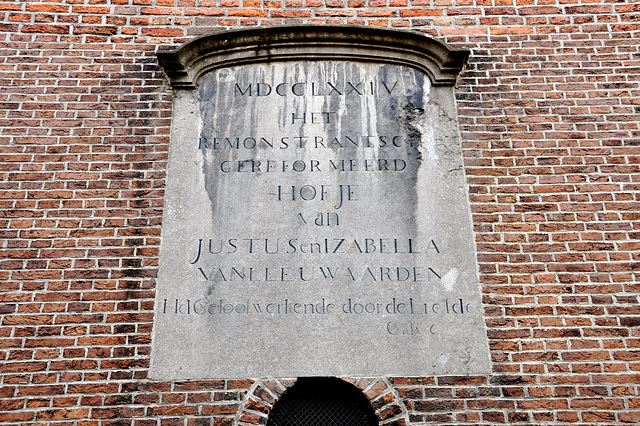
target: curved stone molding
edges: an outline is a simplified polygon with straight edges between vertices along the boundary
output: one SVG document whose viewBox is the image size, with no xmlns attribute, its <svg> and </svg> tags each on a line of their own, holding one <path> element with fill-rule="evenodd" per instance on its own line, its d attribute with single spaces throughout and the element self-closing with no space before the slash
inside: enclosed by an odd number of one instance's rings
<svg viewBox="0 0 640 426">
<path fill-rule="evenodd" d="M 453 49 L 441 42 L 414 32 L 391 30 L 365 26 L 273 26 L 220 32 L 196 38 L 178 47 L 160 48 L 157 54 L 160 64 L 164 69 L 174 88 L 193 89 L 201 75 L 215 69 L 232 66 L 276 61 L 325 60 L 342 60 L 393 64 L 411 67 L 425 72 L 436 86 L 453 85 L 469 54 L 467 50 Z"/>
<path fill-rule="evenodd" d="M 233 422 L 233 426 L 246 426 L 265 425 L 270 412 L 276 401 L 291 387 L 295 384 L 295 379 L 262 379 L 255 382 L 246 395 Z M 375 411 L 380 426 L 405 426 L 409 424 L 408 412 L 397 392 L 391 385 L 386 378 L 340 378 L 345 381 L 352 384 L 362 391 L 369 400 Z"/>
</svg>

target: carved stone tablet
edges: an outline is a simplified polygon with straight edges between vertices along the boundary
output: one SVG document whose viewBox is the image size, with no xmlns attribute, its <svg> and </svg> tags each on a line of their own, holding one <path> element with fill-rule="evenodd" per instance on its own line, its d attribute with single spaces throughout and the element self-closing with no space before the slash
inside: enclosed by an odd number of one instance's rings
<svg viewBox="0 0 640 426">
<path fill-rule="evenodd" d="M 196 89 L 177 91 L 170 156 L 152 358 L 152 378 L 171 379 L 325 375 L 416 375 L 486 373 L 490 370 L 471 225 L 452 88 L 434 86 L 425 71 L 402 64 L 304 58 L 296 61 L 259 62 L 213 69 L 199 76 Z"/>
</svg>

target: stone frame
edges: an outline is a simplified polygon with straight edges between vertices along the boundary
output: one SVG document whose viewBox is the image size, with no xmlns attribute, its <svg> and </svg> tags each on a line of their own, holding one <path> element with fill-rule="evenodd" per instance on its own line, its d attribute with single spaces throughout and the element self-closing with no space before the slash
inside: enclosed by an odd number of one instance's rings
<svg viewBox="0 0 640 426">
<path fill-rule="evenodd" d="M 199 129 L 194 123 L 199 112 L 197 91 L 199 78 L 212 71 L 239 66 L 302 61 L 325 61 L 360 62 L 372 65 L 389 65 L 410 68 L 426 75 L 431 82 L 432 93 L 438 100 L 438 107 L 447 118 L 456 117 L 454 85 L 470 54 L 467 50 L 453 49 L 441 42 L 425 36 L 421 33 L 359 26 L 274 26 L 221 32 L 196 38 L 180 46 L 160 48 L 158 58 L 174 89 L 173 110 L 169 162 L 179 163 L 189 170 L 199 170 L 201 166 L 191 161 L 186 146 L 199 139 Z M 176 235 L 186 234 L 188 224 L 199 223 L 201 210 L 206 211 L 206 200 L 202 199 L 193 207 L 179 212 L 178 205 L 182 195 L 192 192 L 194 183 L 190 179 L 172 178 L 169 170 L 163 223 L 173 223 L 172 232 Z M 201 379 L 215 377 L 221 373 L 194 373 L 174 375 L 177 363 L 157 355 L 161 346 L 157 337 L 160 329 L 157 318 L 154 330 L 150 376 L 155 379 Z M 383 375 L 416 374 L 416 372 L 392 371 L 332 371 L 317 373 L 324 375 L 343 375 L 352 374 L 357 377 L 367 377 Z M 473 365 L 476 370 L 455 371 L 466 374 L 491 371 L 487 341 L 483 341 L 482 359 Z M 259 373 L 243 373 L 243 377 L 290 377 L 299 373 L 290 371 L 276 373 L 263 371 Z M 172 258 L 165 255 L 165 246 L 161 246 L 158 282 L 162 279 L 163 270 L 172 270 L 172 264 L 162 264 L 163 259 Z M 463 173 L 461 163 L 446 173 Z M 475 247 L 470 239 L 468 250 L 475 259 Z M 459 139 L 458 127 L 452 127 L 452 137 Z M 156 306 L 162 305 L 158 284 Z M 484 325 L 481 312 L 475 321 Z M 241 378 L 235 372 L 224 378 Z M 477 275 L 477 264 L 470 273 Z M 163 240 L 167 233 L 163 226 Z M 307 371 L 302 375 L 316 375 Z M 431 373 L 437 373 L 433 365 Z M 459 183 L 464 186 L 464 177 Z M 199 175 L 194 172 L 187 175 Z M 450 373 L 446 368 L 443 373 Z"/>
</svg>

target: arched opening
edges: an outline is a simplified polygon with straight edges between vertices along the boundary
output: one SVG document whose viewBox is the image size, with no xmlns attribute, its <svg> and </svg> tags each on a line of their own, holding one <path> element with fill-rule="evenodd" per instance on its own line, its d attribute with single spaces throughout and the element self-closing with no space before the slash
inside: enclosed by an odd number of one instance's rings
<svg viewBox="0 0 640 426">
<path fill-rule="evenodd" d="M 378 426 L 378 420 L 370 403 L 366 397 L 358 388 L 338 378 L 322 377 L 301 378 L 274 404 L 267 421 L 267 426 Z"/>
</svg>

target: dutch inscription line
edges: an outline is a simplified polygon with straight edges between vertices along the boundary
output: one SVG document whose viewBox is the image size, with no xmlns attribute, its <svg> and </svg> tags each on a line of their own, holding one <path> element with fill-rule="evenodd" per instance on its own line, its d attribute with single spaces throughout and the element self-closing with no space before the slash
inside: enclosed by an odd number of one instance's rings
<svg viewBox="0 0 640 426">
<path fill-rule="evenodd" d="M 217 137 L 211 137 L 201 136 L 198 141 L 198 149 L 208 149 L 221 151 L 226 150 L 260 150 L 267 149 L 276 150 L 299 149 L 329 149 L 333 150 L 340 149 L 371 148 L 369 149 L 384 148 L 390 149 L 407 147 L 414 148 L 420 146 L 420 142 L 413 139 L 408 139 L 400 135 L 380 135 L 376 136 L 370 135 L 356 136 L 352 135 L 332 136 L 302 136 L 271 137 L 263 136 L 253 136 L 235 137 L 231 136 Z M 297 118 L 293 112 L 291 124 L 295 124 L 296 120 L 302 120 L 302 124 L 306 124 L 306 113 L 302 113 L 301 117 Z M 318 114 L 331 114 L 325 111 L 320 113 L 309 113 L 310 117 L 314 117 Z M 318 123 L 313 119 L 309 119 L 313 123 Z"/>
<path fill-rule="evenodd" d="M 358 282 L 426 282 L 436 278 L 442 279 L 442 275 L 430 267 L 411 266 L 407 267 L 399 266 L 390 267 L 386 266 L 375 267 L 371 266 L 363 267 L 356 267 L 350 266 L 341 268 L 328 266 L 306 267 L 230 267 L 221 268 L 214 267 L 206 270 L 202 267 L 197 268 L 206 281 L 223 282 L 241 281 L 252 282 L 307 282 L 325 280 L 323 281 Z"/>
<path fill-rule="evenodd" d="M 288 255 L 297 253 L 312 254 L 413 254 L 428 253 L 439 254 L 440 251 L 434 240 L 430 240 L 423 248 L 411 238 L 404 239 L 396 238 L 335 238 L 326 238 L 314 241 L 306 241 L 296 238 L 246 238 L 210 239 L 199 238 L 196 244 L 195 257 L 191 264 L 196 264 L 203 255 L 237 254 L 272 254 L 283 253 Z"/>
<path fill-rule="evenodd" d="M 257 302 L 250 299 L 235 303 L 224 299 L 213 300 L 208 297 L 203 297 L 193 302 L 189 299 L 163 299 L 163 313 L 181 315 L 231 315 L 240 314 L 313 315 L 345 314 L 350 315 L 403 315 L 454 316 L 468 314 L 472 308 L 472 304 L 461 298 L 424 302 L 411 298 L 404 299 L 393 297 L 389 302 L 369 301 L 349 298 L 342 302 L 331 302 L 325 297 L 317 302 L 297 302 L 287 298 L 279 302 Z"/>
<path fill-rule="evenodd" d="M 283 82 L 276 85 L 262 82 L 249 83 L 245 85 L 235 84 L 235 94 L 243 96 L 265 96 L 274 95 L 285 97 L 291 94 L 298 97 L 311 96 L 319 96 L 323 97 L 327 96 L 366 95 L 377 95 L 379 92 L 378 87 L 373 81 L 365 82 L 354 82 L 348 81 L 344 83 L 338 82 L 311 82 L 310 84 L 305 82 L 295 82 L 291 83 Z M 392 84 L 381 79 L 380 83 L 382 87 L 387 94 L 391 94 L 397 86 L 397 80 Z"/>
</svg>

